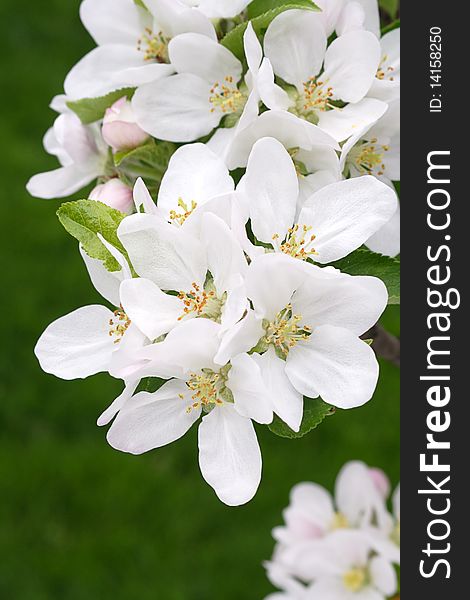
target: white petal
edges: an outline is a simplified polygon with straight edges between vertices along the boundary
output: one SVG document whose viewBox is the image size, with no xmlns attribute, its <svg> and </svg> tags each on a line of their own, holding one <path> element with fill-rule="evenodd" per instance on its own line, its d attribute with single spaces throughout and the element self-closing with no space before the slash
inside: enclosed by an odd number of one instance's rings
<svg viewBox="0 0 470 600">
<path fill-rule="evenodd" d="M 300 225 L 312 226 L 311 232 L 317 237 L 313 243 L 318 255 L 314 257 L 315 261 L 322 263 L 328 263 L 342 258 L 358 248 L 391 219 L 397 209 L 397 200 L 395 192 L 386 185 L 371 176 L 364 176 L 334 183 L 321 189 L 308 199 L 300 214 L 299 221 Z"/>
<path fill-rule="evenodd" d="M 289 83 L 293 84 L 301 89 L 303 83 L 319 73 L 324 59 L 327 43 L 326 34 L 320 19 L 316 13 L 310 11 L 296 10 L 289 10 L 280 14 L 271 22 L 266 33 L 264 41 L 265 54 L 270 61 L 276 74 Z"/>
<path fill-rule="evenodd" d="M 290 529 L 294 530 L 299 537 L 309 539 L 314 539 L 323 535 L 329 530 L 334 517 L 335 511 L 331 494 L 324 488 L 317 484 L 308 482 L 297 484 L 292 490 L 290 496 L 290 504 L 288 508 L 284 513 L 286 523 Z"/>
<path fill-rule="evenodd" d="M 379 278 L 367 276 L 352 276 L 335 271 L 333 272 L 310 265 L 306 265 L 303 283 L 297 290 L 291 301 L 294 313 L 302 315 L 303 323 L 315 327 L 321 325 L 332 325 L 346 328 L 358 336 L 361 335 L 375 324 L 386 307 L 388 299 L 388 293 L 384 284 Z"/>
<path fill-rule="evenodd" d="M 365 20 L 364 25 L 365 29 L 373 33 L 376 37 L 380 37 L 380 26 L 379 3 L 375 0 L 357 0 L 362 6 L 364 10 L 365 14 Z"/>
<path fill-rule="evenodd" d="M 325 57 L 324 73 L 321 78 L 333 89 L 334 98 L 340 99 L 346 102 L 358 102 L 366 95 L 375 77 L 380 59 L 380 45 L 376 37 L 368 31 L 353 31 L 345 34 L 334 40 L 327 50 Z"/>
<path fill-rule="evenodd" d="M 35 197 L 45 199 L 51 199 L 60 198 L 72 195 L 86 186 L 102 173 L 96 168 L 84 171 L 74 165 L 68 167 L 64 167 L 51 171 L 33 176 L 28 182 L 26 187 L 28 192 Z"/>
<path fill-rule="evenodd" d="M 233 141 L 226 160 L 228 166 L 230 170 L 240 167 L 245 167 L 250 153 L 255 142 L 263 137 L 272 137 L 278 140 L 288 149 L 300 147 L 308 150 L 314 145 L 324 145 L 335 148 L 339 148 L 336 141 L 329 135 L 318 127 L 283 110 L 270 110 L 263 113 L 251 124 L 237 134 Z"/>
<path fill-rule="evenodd" d="M 355 0 L 351 0 L 345 6 L 336 24 L 336 31 L 339 36 L 351 31 L 364 29 L 365 13 L 361 3 Z"/>
<path fill-rule="evenodd" d="M 146 0 L 146 5 L 156 18 L 158 25 L 162 30 L 166 36 L 171 37 L 188 32 L 192 32 L 205 35 L 213 39 L 217 39 L 216 33 L 214 27 L 208 18 L 199 11 L 185 7 L 181 2 L 173 0 Z"/>
<path fill-rule="evenodd" d="M 300 287 L 305 278 L 305 269 L 311 266 L 301 261 L 280 253 L 268 253 L 260 256 L 253 260 L 248 270 L 246 279 L 247 295 L 252 300 L 255 312 L 258 317 L 273 320 L 279 312 L 291 302 L 294 292 Z"/>
<path fill-rule="evenodd" d="M 241 354 L 231 359 L 231 367 L 228 377 L 228 387 L 231 391 L 233 395 L 235 408 L 240 415 L 253 419 L 259 423 L 268 424 L 273 420 L 273 410 L 269 395 L 269 391 L 266 387 L 261 373 L 261 369 L 253 358 L 247 354 Z"/>
<path fill-rule="evenodd" d="M 174 227 L 153 215 L 137 214 L 125 218 L 121 223 L 118 230 L 118 235 L 129 255 L 132 264 L 139 275 L 152 280 L 163 290 L 184 291 L 190 291 L 193 282 L 204 284 L 207 268 L 204 248 L 198 240 L 186 233 L 183 229 Z"/>
<path fill-rule="evenodd" d="M 252 0 L 201 0 L 197 3 L 200 11 L 210 18 L 231 18 L 236 16 L 243 11 Z"/>
<path fill-rule="evenodd" d="M 143 130 L 159 139 L 180 142 L 191 142 L 208 134 L 219 124 L 222 114 L 217 111 L 212 112 L 209 100 L 211 85 L 199 77 L 188 73 L 184 73 L 153 83 L 139 87 L 133 97 L 132 104 L 135 111 L 137 122 Z"/>
<path fill-rule="evenodd" d="M 172 74 L 174 70 L 170 65 L 155 63 L 145 63 L 142 53 L 135 48 L 121 44 L 110 44 L 97 47 L 86 55 L 74 66 L 65 79 L 64 88 L 67 95 L 74 98 L 100 97 L 112 91 L 127 87 L 141 85 Z"/>
<path fill-rule="evenodd" d="M 208 213 L 203 216 L 201 233 L 206 245 L 207 255 L 207 262 L 208 268 L 214 278 L 215 286 L 219 295 L 231 289 L 234 279 L 238 282 L 238 275 L 243 275 L 248 266 L 242 248 L 229 228 L 220 218 L 213 214 Z"/>
<path fill-rule="evenodd" d="M 183 315 L 183 303 L 177 297 L 163 293 L 152 281 L 142 278 L 125 280 L 121 286 L 120 293 L 122 306 L 128 316 L 151 341 L 166 333 L 179 324 L 178 318 Z"/>
<path fill-rule="evenodd" d="M 140 330 L 135 323 L 131 323 L 120 340 L 119 344 L 116 344 L 115 349 L 112 355 L 109 367 L 109 374 L 113 377 L 125 380 L 140 379 L 137 373 L 142 366 L 146 363 L 139 358 L 139 353 L 144 347 L 148 340 L 144 334 Z"/>
<path fill-rule="evenodd" d="M 97 426 L 104 426 L 109 424 L 116 415 L 133 395 L 139 383 L 139 380 L 134 380 L 125 383 L 125 387 L 123 391 L 111 404 L 100 416 L 97 421 Z"/>
<path fill-rule="evenodd" d="M 246 314 L 249 308 L 249 302 L 246 295 L 246 290 L 242 276 L 238 276 L 233 279 L 231 286 L 231 290 L 228 292 L 226 300 L 222 310 L 221 321 L 221 326 L 222 330 L 221 335 L 223 335 L 238 323 Z"/>
<path fill-rule="evenodd" d="M 397 256 L 400 252 L 400 207 L 398 206 L 396 211 L 392 217 L 383 227 L 367 240 L 366 244 L 368 248 L 374 252 L 388 256 L 393 257 Z"/>
<path fill-rule="evenodd" d="M 139 177 L 136 181 L 133 191 L 134 202 L 138 213 L 143 208 L 146 214 L 157 214 L 157 209 L 156 205 L 151 196 L 143 180 Z"/>
<path fill-rule="evenodd" d="M 215 491 L 220 500 L 230 506 L 236 506 L 244 504 L 254 497 L 261 479 L 261 454 L 255 432 L 251 420 L 239 415 L 233 406 L 225 404 L 215 408 L 211 413 L 204 417 L 199 428 L 199 462 L 201 471 L 204 478 Z"/>
<path fill-rule="evenodd" d="M 261 375 L 274 411 L 292 430 L 299 431 L 303 415 L 303 396 L 297 392 L 290 382 L 285 373 L 285 367 L 286 363 L 276 355 L 272 346 L 263 355 L 253 354 L 252 358 L 261 370 Z"/>
<path fill-rule="evenodd" d="M 319 120 L 319 126 L 327 133 L 340 142 L 352 136 L 355 141 L 352 145 L 385 113 L 387 109 L 387 105 L 381 101 L 370 98 L 365 98 L 355 104 L 349 104 L 342 109 L 328 111 L 320 113 Z M 343 147 L 342 152 L 346 153 L 346 144 L 350 143 L 349 139 Z"/>
<path fill-rule="evenodd" d="M 397 578 L 396 571 L 390 563 L 383 558 L 377 556 L 372 559 L 370 565 L 370 572 L 373 583 L 378 590 L 387 597 L 392 596 L 397 590 Z"/>
<path fill-rule="evenodd" d="M 327 35 L 329 37 L 334 32 L 342 10 L 346 0 L 319 0 L 315 3 L 322 10 L 318 15 L 321 19 Z"/>
<path fill-rule="evenodd" d="M 152 26 L 151 16 L 143 9 L 131 0 L 84 0 L 80 7 L 80 16 L 83 23 L 98 45 L 109 44 L 125 44 L 134 47 L 146 28 Z"/>
<path fill-rule="evenodd" d="M 249 70 L 253 73 L 257 72 L 261 64 L 263 57 L 263 51 L 260 43 L 254 30 L 251 22 L 249 22 L 244 34 L 244 50 Z"/>
<path fill-rule="evenodd" d="M 182 146 L 172 155 L 168 168 L 162 180 L 158 196 L 158 207 L 165 211 L 167 218 L 171 210 L 181 213 L 181 209 L 178 205 L 179 200 L 183 200 L 190 208 L 193 201 L 199 206 L 214 197 L 234 190 L 234 183 L 223 161 L 210 150 L 206 145 L 198 143 Z"/>
<path fill-rule="evenodd" d="M 269 109 L 278 110 L 286 110 L 291 106 L 292 102 L 286 91 L 276 84 L 275 83 L 273 68 L 269 59 L 265 58 L 262 63 L 256 79 L 256 86 L 260 97 L 262 101 Z"/>
<path fill-rule="evenodd" d="M 110 272 L 105 268 L 102 261 L 88 256 L 81 246 L 79 246 L 79 250 L 84 262 L 93 285 L 98 292 L 108 301 L 117 308 L 120 304 L 120 299 L 119 290 L 123 275 L 122 271 Z"/>
<path fill-rule="evenodd" d="M 302 342 L 290 350 L 287 360 L 286 372 L 295 388 L 301 393 L 310 397 L 320 395 L 324 401 L 340 408 L 351 408 L 363 405 L 371 398 L 375 390 L 379 373 L 378 364 L 372 349 L 348 330 L 327 325 L 316 328 L 307 342 Z"/>
<path fill-rule="evenodd" d="M 191 33 L 176 36 L 169 44 L 169 54 L 171 63 L 179 74 L 184 73 L 198 76 L 212 86 L 217 82 L 222 83 L 226 77 L 233 77 L 235 85 L 240 80 L 242 73 L 242 66 L 239 60 L 226 48 L 217 42 L 199 34 Z"/>
<path fill-rule="evenodd" d="M 228 363 L 232 357 L 236 356 L 241 353 L 247 352 L 253 348 L 260 340 L 264 332 L 261 320 L 256 317 L 254 311 L 249 310 L 246 316 L 227 331 L 223 336 L 217 353 L 213 361 L 220 365 L 224 365 Z"/>
<path fill-rule="evenodd" d="M 258 240 L 268 243 L 272 242 L 274 234 L 279 234 L 282 240 L 285 236 L 287 231 L 292 225 L 294 220 L 298 193 L 298 183 L 296 171 L 290 156 L 282 144 L 273 138 L 264 138 L 256 142 L 250 155 L 244 180 L 245 192 L 249 198 L 252 229 Z"/>
<path fill-rule="evenodd" d="M 184 382 L 175 380 L 166 383 L 155 393 L 141 392 L 128 401 L 119 413 L 109 431 L 107 437 L 109 444 L 115 449 L 134 454 L 141 454 L 150 450 L 169 444 L 183 436 L 200 416 L 200 409 L 188 410 L 193 401 L 190 393 Z"/>
<path fill-rule="evenodd" d="M 114 338 L 109 335 L 109 321 L 114 316 L 110 310 L 102 306 L 95 305 L 83 307 L 55 321 L 49 325 L 41 336 L 35 348 L 35 353 L 44 371 L 66 380 L 85 378 L 91 375 L 108 370 L 112 354 L 115 349 Z"/>
</svg>

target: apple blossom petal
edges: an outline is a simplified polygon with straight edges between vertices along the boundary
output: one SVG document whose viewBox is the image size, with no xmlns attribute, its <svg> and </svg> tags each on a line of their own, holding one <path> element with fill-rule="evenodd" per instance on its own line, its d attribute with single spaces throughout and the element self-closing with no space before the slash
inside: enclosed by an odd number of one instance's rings
<svg viewBox="0 0 470 600">
<path fill-rule="evenodd" d="M 88 256 L 81 246 L 79 246 L 79 250 L 93 285 L 100 295 L 114 306 L 119 308 L 120 302 L 120 298 L 119 291 L 120 285 L 123 279 L 123 271 L 110 272 L 105 268 L 103 263 L 101 260 L 92 258 Z"/>
<path fill-rule="evenodd" d="M 231 18 L 236 16 L 243 11 L 252 0 L 201 0 L 197 3 L 198 9 L 211 19 L 226 18 Z"/>
<path fill-rule="evenodd" d="M 313 228 L 307 234 L 313 233 L 316 237 L 313 243 L 318 254 L 314 257 L 315 261 L 323 264 L 335 261 L 349 254 L 358 248 L 391 219 L 397 209 L 397 202 L 396 193 L 390 187 L 370 176 L 364 176 L 334 183 L 325 187 L 318 191 L 307 200 L 299 216 L 299 224 Z"/>
<path fill-rule="evenodd" d="M 234 183 L 223 161 L 205 145 L 200 143 L 196 143 L 180 147 L 172 156 L 160 186 L 158 197 L 158 207 L 168 215 L 173 210 L 178 213 L 182 212 L 178 202 L 183 200 L 190 209 L 193 202 L 199 206 L 216 196 L 234 191 Z"/>
<path fill-rule="evenodd" d="M 272 21 L 267 30 L 264 41 L 265 56 L 270 60 L 275 73 L 287 82 L 295 85 L 299 90 L 303 90 L 303 83 L 319 73 L 323 62 L 327 45 L 327 38 L 323 25 L 315 12 L 300 10 L 289 10 L 280 14 Z"/>
<path fill-rule="evenodd" d="M 294 295 L 291 302 L 295 314 L 302 315 L 302 322 L 314 328 L 323 325 L 331 325 L 348 329 L 357 336 L 361 335 L 375 324 L 386 307 L 388 299 L 388 292 L 385 285 L 379 278 L 367 276 L 352 276 L 338 272 L 328 273 L 323 269 L 310 265 L 303 282 Z"/>
<path fill-rule="evenodd" d="M 203 245 L 197 239 L 187 233 L 183 229 L 174 227 L 155 215 L 135 214 L 123 220 L 118 229 L 118 235 L 128 253 L 133 267 L 140 276 L 151 280 L 163 290 L 184 291 L 189 291 L 194 282 L 200 285 L 204 283 L 207 270 L 207 265 Z"/>
<path fill-rule="evenodd" d="M 400 253 L 400 207 L 398 206 L 396 211 L 390 220 L 378 231 L 367 240 L 366 245 L 372 251 L 386 256 L 395 257 Z"/>
<path fill-rule="evenodd" d="M 374 353 L 370 346 L 361 340 L 348 330 L 328 325 L 324 325 L 315 329 L 307 341 L 299 343 L 289 351 L 286 364 L 286 372 L 294 387 L 301 393 L 309 397 L 320 395 L 325 402 L 334 406 L 345 409 L 360 406 L 369 401 L 375 390 L 379 373 L 378 364 Z"/>
<path fill-rule="evenodd" d="M 257 89 L 260 97 L 263 102 L 269 109 L 278 110 L 287 110 L 292 104 L 292 102 L 287 93 L 287 92 L 275 83 L 273 68 L 269 59 L 265 58 L 262 62 L 256 79 Z"/>
<path fill-rule="evenodd" d="M 135 48 L 139 39 L 147 27 L 152 28 L 152 19 L 146 10 L 138 6 L 131 0 L 83 0 L 80 7 L 80 17 L 85 27 L 98 45 L 109 44 L 126 44 Z"/>
<path fill-rule="evenodd" d="M 140 379 L 137 373 L 146 362 L 139 358 L 139 353 L 148 341 L 145 335 L 140 330 L 135 323 L 130 323 L 121 338 L 120 341 L 112 355 L 109 367 L 109 372 L 112 377 L 125 380 Z"/>
<path fill-rule="evenodd" d="M 295 215 L 298 192 L 298 180 L 294 165 L 290 156 L 281 143 L 273 138 L 263 138 L 255 143 L 249 158 L 244 183 L 245 192 L 249 198 L 251 223 L 253 232 L 258 240 L 268 243 L 272 243 L 274 233 L 278 234 L 282 240 L 293 223 Z"/>
<path fill-rule="evenodd" d="M 136 92 L 132 101 L 138 123 L 143 130 L 159 139 L 180 142 L 191 142 L 208 134 L 219 124 L 222 114 L 217 111 L 211 112 L 211 106 L 209 100 L 211 86 L 205 80 L 189 73 L 177 75 L 139 87 Z"/>
<path fill-rule="evenodd" d="M 322 10 L 318 15 L 322 22 L 328 37 L 334 32 L 339 18 L 345 4 L 345 0 L 319 0 L 315 3 Z"/>
<path fill-rule="evenodd" d="M 285 308 L 291 301 L 294 293 L 300 286 L 306 277 L 306 270 L 311 266 L 299 260 L 281 253 L 268 253 L 255 258 L 250 265 L 246 278 L 247 294 L 253 303 L 254 308 L 257 318 L 273 320 L 279 312 Z"/>
<path fill-rule="evenodd" d="M 109 335 L 110 327 L 109 323 L 114 314 L 104 306 L 94 305 L 80 308 L 55 321 L 48 326 L 41 336 L 35 347 L 35 353 L 43 370 L 60 378 L 67 380 L 85 378 L 91 375 L 108 370 L 112 354 L 116 348 L 114 337 Z"/>
<path fill-rule="evenodd" d="M 171 37 L 184 33 L 193 32 L 204 35 L 215 40 L 217 39 L 216 33 L 214 27 L 209 19 L 199 11 L 187 7 L 179 0 L 145 0 L 147 8 L 152 12 L 156 19 L 158 25 L 166 36 Z"/>
<path fill-rule="evenodd" d="M 340 36 L 351 31 L 364 29 L 365 17 L 364 9 L 359 1 L 351 0 L 345 6 L 336 24 L 336 31 L 338 36 Z"/>
<path fill-rule="evenodd" d="M 82 189 L 90 183 L 101 174 L 100 170 L 95 165 L 91 165 L 89 170 L 85 170 L 75 165 L 72 165 L 47 172 L 34 175 L 28 182 L 26 186 L 27 191 L 34 197 L 45 199 L 54 199 L 69 196 Z"/>
<path fill-rule="evenodd" d="M 297 392 L 290 382 L 285 373 L 285 362 L 276 355 L 273 347 L 270 347 L 263 355 L 253 354 L 252 359 L 257 365 L 261 373 L 261 377 L 268 394 L 272 408 L 277 415 L 294 431 L 299 431 L 303 415 L 303 396 Z M 232 366 L 234 363 L 232 358 Z"/>
<path fill-rule="evenodd" d="M 74 66 L 65 79 L 64 88 L 67 95 L 73 98 L 97 97 L 102 96 L 112 91 L 127 87 L 142 85 L 172 74 L 174 70 L 171 65 L 156 63 L 144 63 L 143 54 L 135 48 L 121 44 L 110 44 L 95 48 L 86 55 Z"/>
<path fill-rule="evenodd" d="M 355 140 L 353 144 L 361 138 L 364 133 L 379 119 L 384 115 L 388 108 L 387 104 L 379 100 L 369 98 L 365 98 L 355 104 L 349 104 L 342 109 L 322 112 L 319 116 L 319 126 L 334 139 L 340 142 L 344 140 L 348 140 L 342 149 L 342 153 L 345 154 L 345 146 L 350 143 L 351 138 Z"/>
<path fill-rule="evenodd" d="M 244 50 L 249 70 L 253 73 L 257 73 L 263 59 L 263 49 L 254 30 L 251 22 L 248 22 L 248 24 L 244 34 Z"/>
<path fill-rule="evenodd" d="M 257 318 L 254 311 L 249 309 L 245 317 L 238 322 L 225 332 L 221 340 L 219 348 L 214 360 L 218 365 L 224 365 L 228 363 L 232 357 L 250 350 L 259 342 L 264 333 L 261 320 Z"/>
<path fill-rule="evenodd" d="M 116 415 L 133 395 L 139 383 L 139 380 L 132 380 L 126 383 L 123 391 L 111 404 L 100 416 L 97 421 L 97 426 L 104 426 L 109 424 Z"/>
<path fill-rule="evenodd" d="M 171 63 L 179 74 L 192 74 L 207 82 L 211 88 L 216 82 L 222 83 L 226 77 L 232 77 L 235 84 L 240 80 L 242 73 L 242 66 L 239 60 L 226 48 L 216 41 L 195 33 L 185 33 L 175 37 L 169 44 L 169 54 Z"/>
<path fill-rule="evenodd" d="M 354 31 L 345 34 L 334 40 L 326 52 L 323 79 L 332 89 L 333 97 L 348 102 L 358 102 L 366 95 L 372 84 L 380 61 L 380 44 L 376 37 L 368 31 Z"/>
<path fill-rule="evenodd" d="M 165 384 L 155 393 L 142 392 L 127 401 L 117 416 L 107 434 L 107 439 L 110 445 L 115 449 L 137 455 L 169 444 L 182 437 L 199 417 L 200 409 L 195 408 L 189 409 L 193 401 L 189 390 L 183 381 L 174 380 Z"/>
<path fill-rule="evenodd" d="M 380 37 L 380 21 L 379 6 L 377 0 L 356 0 L 362 7 L 364 11 L 365 15 L 364 28 L 369 31 L 373 33 L 376 37 Z"/>
<path fill-rule="evenodd" d="M 138 213 L 142 212 L 143 207 L 145 214 L 157 214 L 157 209 L 156 205 L 149 192 L 143 180 L 139 177 L 136 181 L 133 191 L 134 202 Z"/>
<path fill-rule="evenodd" d="M 266 387 L 261 373 L 261 369 L 253 358 L 247 354 L 241 354 L 231 359 L 231 367 L 228 377 L 228 387 L 233 395 L 235 408 L 240 415 L 254 420 L 259 423 L 266 424 L 271 423 L 273 419 L 273 410 L 269 395 L 269 391 Z"/>
<path fill-rule="evenodd" d="M 202 222 L 201 235 L 205 242 L 207 254 L 207 262 L 208 268 L 214 279 L 215 286 L 219 294 L 229 291 L 233 284 L 234 278 L 238 281 L 237 276 L 244 274 L 248 266 L 242 249 L 229 227 L 217 216 L 207 212 L 203 217 Z"/>
<path fill-rule="evenodd" d="M 253 425 L 251 420 L 239 415 L 232 405 L 226 404 L 217 407 L 204 417 L 199 428 L 199 462 L 202 475 L 207 482 L 215 491 L 220 500 L 230 506 L 236 506 L 244 504 L 250 500 L 256 492 L 260 482 L 262 465 L 261 454 Z"/>
<path fill-rule="evenodd" d="M 397 590 L 397 574 L 390 562 L 379 556 L 377 556 L 372 559 L 369 567 L 371 578 L 375 587 L 386 597 L 391 597 Z"/>
<path fill-rule="evenodd" d="M 290 529 L 293 529 L 298 536 L 313 539 L 320 537 L 329 530 L 333 521 L 335 514 L 335 510 L 331 494 L 324 488 L 317 484 L 309 482 L 305 482 L 296 485 L 292 490 L 290 496 L 290 504 L 284 515 L 287 524 Z"/>
<path fill-rule="evenodd" d="M 220 322 L 221 324 L 221 337 L 239 322 L 247 312 L 249 308 L 249 302 L 246 295 L 246 289 L 242 277 L 239 276 L 233 279 L 231 289 L 227 294 L 227 298 L 222 309 L 222 313 Z"/>
<path fill-rule="evenodd" d="M 180 323 L 179 319 L 183 314 L 184 305 L 177 297 L 163 293 L 158 286 L 150 280 L 142 278 L 125 280 L 121 285 L 120 291 L 121 303 L 127 315 L 150 340 L 154 340 L 163 334 L 167 333 Z"/>
</svg>

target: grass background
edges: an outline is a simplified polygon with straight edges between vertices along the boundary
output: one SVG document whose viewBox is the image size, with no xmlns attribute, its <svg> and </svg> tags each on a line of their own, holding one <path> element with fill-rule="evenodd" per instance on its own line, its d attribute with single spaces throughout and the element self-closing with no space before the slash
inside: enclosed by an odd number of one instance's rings
<svg viewBox="0 0 470 600">
<path fill-rule="evenodd" d="M 79 382 L 63 382 L 41 372 L 33 354 L 34 343 L 48 322 L 82 305 L 100 301 L 89 282 L 75 244 L 60 227 L 54 214 L 59 202 L 31 199 L 23 187 L 31 174 L 53 168 L 57 163 L 42 150 L 41 138 L 55 116 L 46 108 L 52 96 L 61 92 L 61 83 L 69 67 L 94 45 L 78 21 L 78 0 L 20 3 L 9 0 L 0 0 L 0 21 L 5 26 L 0 41 L 0 71 L 3 82 L 0 98 L 2 224 L 2 347 L 0 401 L 0 598 L 7 600 L 127 600 L 131 598 L 173 600 L 262 599 L 271 589 L 261 564 L 272 552 L 271 528 L 281 522 L 281 509 L 287 504 L 290 487 L 301 480 L 315 480 L 331 488 L 342 463 L 354 457 L 385 469 L 395 485 L 399 475 L 399 372 L 394 366 L 383 364 L 376 396 L 366 407 L 333 415 L 315 432 L 298 441 L 278 439 L 265 428 L 258 428 L 264 460 L 263 482 L 256 497 L 249 505 L 234 510 L 223 506 L 198 474 L 196 428 L 176 444 L 139 458 L 116 453 L 105 442 L 105 431 L 96 427 L 95 419 L 121 386 L 105 375 Z M 397 307 L 386 312 L 387 326 L 397 333 L 399 318 Z"/>
</svg>

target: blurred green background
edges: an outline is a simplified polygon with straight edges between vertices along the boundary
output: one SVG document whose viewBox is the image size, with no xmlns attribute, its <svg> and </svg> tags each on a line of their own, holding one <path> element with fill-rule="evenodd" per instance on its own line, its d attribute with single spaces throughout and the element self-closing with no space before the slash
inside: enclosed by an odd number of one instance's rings
<svg viewBox="0 0 470 600">
<path fill-rule="evenodd" d="M 331 488 L 337 471 L 346 460 L 357 458 L 384 469 L 396 485 L 399 475 L 399 370 L 383 363 L 379 388 L 373 400 L 363 408 L 334 415 L 315 432 L 296 442 L 277 438 L 265 428 L 258 428 L 264 460 L 263 483 L 251 504 L 237 509 L 222 506 L 198 472 L 196 428 L 180 442 L 139 458 L 117 453 L 106 444 L 105 431 L 94 425 L 97 417 L 121 387 L 106 375 L 79 382 L 63 382 L 41 372 L 33 354 L 34 343 L 48 322 L 82 305 L 100 301 L 91 286 L 73 240 L 60 227 L 54 213 L 60 203 L 29 198 L 23 186 L 31 174 L 53 168 L 57 163 L 42 150 L 41 138 L 55 116 L 47 107 L 53 95 L 61 92 L 61 83 L 69 67 L 94 45 L 78 21 L 79 0 L 51 0 L 22 4 L 12 0 L 0 0 L 2 85 L 0 116 L 2 136 L 2 230 L 3 286 L 0 427 L 0 598 L 7 600 L 161 599 L 165 600 L 262 599 L 271 589 L 261 564 L 272 552 L 271 528 L 279 523 L 291 486 L 302 480 L 315 480 Z M 399 319 L 397 307 L 386 313 L 387 326 L 397 333 Z"/>
</svg>

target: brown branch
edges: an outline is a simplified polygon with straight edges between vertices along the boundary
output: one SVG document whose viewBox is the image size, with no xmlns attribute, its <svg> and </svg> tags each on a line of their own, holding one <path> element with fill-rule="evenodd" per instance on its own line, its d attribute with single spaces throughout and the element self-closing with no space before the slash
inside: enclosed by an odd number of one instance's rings
<svg viewBox="0 0 470 600">
<path fill-rule="evenodd" d="M 400 339 L 387 331 L 380 325 L 377 324 L 362 336 L 362 339 L 373 339 L 372 346 L 378 356 L 387 360 L 396 366 L 400 367 Z"/>
</svg>

